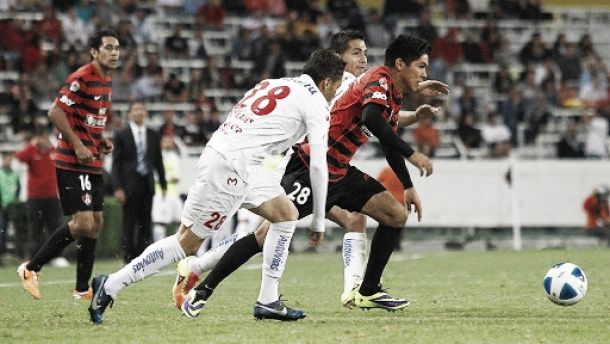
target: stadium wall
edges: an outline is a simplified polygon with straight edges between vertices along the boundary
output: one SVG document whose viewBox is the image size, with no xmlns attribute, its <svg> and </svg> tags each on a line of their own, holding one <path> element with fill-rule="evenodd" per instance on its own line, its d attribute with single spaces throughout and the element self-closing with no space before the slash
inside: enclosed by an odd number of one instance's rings
<svg viewBox="0 0 610 344">
<path fill-rule="evenodd" d="M 585 215 L 582 209 L 582 204 L 595 186 L 604 183 L 610 184 L 610 163 L 606 161 L 518 160 L 488 160 L 478 161 L 436 160 L 434 167 L 434 175 L 422 179 L 411 165 L 410 170 L 419 195 L 422 201 L 424 218 L 419 224 L 413 215 L 409 220 L 409 226 L 432 227 L 512 227 L 515 219 L 524 227 L 582 227 L 585 222 Z M 193 181 L 197 158 L 186 158 L 180 170 L 185 171 L 181 179 L 180 188 L 184 193 Z M 377 176 L 386 163 L 383 159 L 353 161 L 356 166 L 373 176 Z M 513 212 L 513 196 L 516 197 L 517 212 Z M 507 182 L 507 173 L 510 169 L 512 184 Z M 368 226 L 374 225 L 374 221 L 369 221 Z M 307 219 L 300 224 L 307 225 Z"/>
</svg>

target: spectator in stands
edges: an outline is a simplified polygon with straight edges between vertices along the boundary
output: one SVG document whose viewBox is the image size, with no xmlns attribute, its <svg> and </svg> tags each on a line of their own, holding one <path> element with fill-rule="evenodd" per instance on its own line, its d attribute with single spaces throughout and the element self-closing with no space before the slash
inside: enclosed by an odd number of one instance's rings
<svg viewBox="0 0 610 344">
<path fill-rule="evenodd" d="M 133 37 L 138 44 L 143 44 L 151 42 L 156 42 L 159 40 L 158 35 L 158 31 L 155 27 L 154 19 L 148 12 L 146 8 L 140 6 L 136 8 L 136 9 L 130 20 L 133 26 Z"/>
<path fill-rule="evenodd" d="M 356 0 L 326 0 L 327 8 L 342 29 L 350 29 L 362 32 L 366 32 L 366 25 L 364 17 Z"/>
<path fill-rule="evenodd" d="M 168 80 L 165 83 L 163 87 L 163 100 L 169 102 L 185 102 L 188 97 L 188 91 L 184 82 L 179 79 L 174 73 L 170 73 Z"/>
<path fill-rule="evenodd" d="M 204 35 L 204 31 L 198 28 L 194 31 L 194 36 L 192 40 L 192 51 L 191 56 L 196 59 L 207 61 L 209 57 L 207 44 Z"/>
<path fill-rule="evenodd" d="M 186 145 L 191 146 L 201 146 L 208 142 L 207 141 L 201 127 L 202 113 L 199 109 L 198 111 L 191 111 L 187 112 L 186 117 L 186 123 L 184 128 L 184 132 L 181 136 L 182 140 Z"/>
<path fill-rule="evenodd" d="M 525 144 L 531 144 L 535 142 L 539 133 L 552 116 L 551 110 L 546 97 L 542 93 L 537 97 L 535 98 L 530 106 L 526 110 L 524 117 L 525 122 L 527 126 L 524 133 Z"/>
<path fill-rule="evenodd" d="M 426 118 L 419 121 L 418 125 L 413 131 L 413 137 L 414 141 L 418 148 L 418 150 L 429 157 L 434 157 L 436 149 L 440 146 L 440 131 L 434 127 L 433 118 Z"/>
<path fill-rule="evenodd" d="M 430 9 L 426 6 L 421 12 L 419 16 L 419 20 L 418 24 L 416 28 L 415 35 L 429 42 L 434 42 L 438 37 L 438 32 L 436 26 L 434 26 L 431 20 L 431 13 Z M 368 38 L 369 42 L 373 43 L 369 36 Z"/>
<path fill-rule="evenodd" d="M 474 126 L 475 122 L 475 115 L 471 112 L 467 112 L 461 116 L 461 118 L 458 124 L 457 133 L 460 139 L 464 145 L 467 149 L 479 148 L 482 140 L 481 130 L 480 130 Z"/>
<path fill-rule="evenodd" d="M 606 185 L 600 185 L 594 189 L 594 191 L 584 201 L 583 207 L 587 217 L 585 229 L 588 234 L 598 237 L 603 244 L 610 245 L 610 209 L 608 201 L 608 198 L 610 194 L 610 188 Z"/>
<path fill-rule="evenodd" d="M 96 9 L 95 5 L 90 1 L 92 0 L 80 0 L 77 4 L 75 8 L 76 8 L 76 14 L 84 23 L 88 23 L 94 15 Z"/>
<path fill-rule="evenodd" d="M 494 84 L 493 84 L 495 92 L 501 95 L 509 93 L 513 86 L 514 82 L 506 65 L 499 65 L 499 69 L 494 78 Z"/>
<path fill-rule="evenodd" d="M 511 148 L 511 134 L 509 128 L 499 120 L 499 115 L 495 112 L 489 112 L 486 123 L 481 126 L 481 135 L 489 150 L 489 156 L 492 158 L 503 158 L 509 155 Z"/>
<path fill-rule="evenodd" d="M 460 115 L 467 113 L 476 113 L 478 105 L 478 101 L 473 88 L 469 86 L 465 86 L 463 95 L 458 99 L 459 111 Z"/>
<path fill-rule="evenodd" d="M 220 0 L 208 0 L 198 9 L 197 16 L 197 23 L 201 25 L 206 29 L 222 30 L 223 29 L 225 14 L 225 10 Z"/>
<path fill-rule="evenodd" d="M 182 202 L 178 188 L 179 179 L 182 172 L 180 164 L 181 159 L 173 136 L 166 136 L 161 137 L 162 160 L 164 164 L 167 187 L 165 194 L 162 191 L 161 184 L 157 181 L 155 195 L 153 198 L 152 212 L 153 230 L 153 241 L 157 241 L 172 233 L 167 233 L 167 229 L 171 224 L 179 222 L 182 210 Z"/>
<path fill-rule="evenodd" d="M 584 152 L 584 145 L 578 138 L 578 129 L 577 125 L 573 120 L 569 120 L 566 124 L 566 129 L 561 139 L 556 146 L 557 157 L 561 159 L 580 159 L 585 157 Z"/>
<path fill-rule="evenodd" d="M 158 130 L 161 137 L 165 136 L 176 137 L 181 137 L 184 135 L 185 131 L 184 127 L 178 124 L 175 118 L 176 116 L 176 111 L 172 109 L 167 109 L 162 112 L 163 122 L 161 126 L 160 126 Z"/>
<path fill-rule="evenodd" d="M 131 91 L 132 98 L 136 100 L 149 101 L 158 101 L 162 98 L 163 83 L 164 83 L 162 70 L 156 69 L 147 68 L 147 71 L 133 83 Z"/>
<path fill-rule="evenodd" d="M 370 8 L 367 13 L 367 17 L 366 36 L 370 47 L 381 47 L 386 48 L 389 42 L 389 36 L 383 24 L 382 17 L 377 8 Z M 427 29 L 431 26 L 421 29 L 423 30 Z M 420 27 L 418 25 L 418 30 Z"/>
<path fill-rule="evenodd" d="M 201 127 L 206 143 L 210 139 L 213 133 L 218 129 L 221 124 L 220 115 L 219 110 L 213 109 L 206 115 L 205 115 L 201 122 Z"/>
<path fill-rule="evenodd" d="M 586 125 L 585 156 L 589 159 L 606 159 L 608 156 L 608 129 L 609 127 L 607 118 L 599 114 L 595 108 L 589 109 L 591 110 L 583 112 L 584 122 Z"/>
<path fill-rule="evenodd" d="M 44 41 L 49 42 L 55 45 L 55 47 L 60 47 L 60 42 L 63 37 L 63 33 L 62 22 L 56 17 L 54 9 L 52 5 L 48 4 L 43 7 L 43 16 L 41 20 L 36 23 L 35 30 L 41 34 Z"/>
<path fill-rule="evenodd" d="M 565 53 L 560 53 L 557 59 L 557 63 L 561 72 L 562 76 L 562 80 L 574 81 L 578 81 L 581 73 L 581 67 L 580 60 L 577 54 L 576 46 L 572 43 L 567 43 Z"/>
<path fill-rule="evenodd" d="M 119 20 L 116 28 L 118 37 L 119 37 L 119 42 L 123 51 L 128 52 L 137 48 L 138 44 L 135 38 L 133 33 L 133 29 L 131 21 L 127 18 L 123 18 Z"/>
<path fill-rule="evenodd" d="M 437 38 L 433 43 L 430 68 L 430 78 L 435 79 L 442 80 L 446 79 L 446 74 L 448 70 L 462 61 L 464 53 L 462 45 L 459 41 L 459 32 L 457 28 L 449 28 L 445 36 Z"/>
<path fill-rule="evenodd" d="M 543 82 L 542 87 L 542 92 L 546 98 L 548 105 L 552 107 L 558 107 L 559 105 L 559 100 L 558 91 L 555 85 L 556 85 L 555 80 L 546 78 Z"/>
<path fill-rule="evenodd" d="M 516 2 L 518 7 L 517 12 L 518 10 L 518 18 L 524 20 L 533 20 L 538 21 L 546 18 L 546 15 L 543 13 L 542 8 L 541 0 L 521 0 Z"/>
<path fill-rule="evenodd" d="M 181 13 L 184 7 L 185 0 L 157 0 L 156 3 L 157 13 L 162 16 L 167 15 L 177 15 Z"/>
<path fill-rule="evenodd" d="M 12 169 L 13 156 L 12 152 L 5 151 L 1 153 L 2 163 L 0 166 L 0 256 L 6 252 L 6 247 L 8 223 L 10 219 L 8 209 L 13 202 L 18 201 L 20 190 L 19 175 Z"/>
<path fill-rule="evenodd" d="M 27 196 L 26 207 L 28 223 L 27 246 L 27 258 L 31 257 L 39 250 L 48 234 L 61 225 L 62 217 L 62 212 L 58 196 L 57 181 L 55 171 L 55 163 L 54 158 L 55 150 L 50 140 L 48 131 L 42 131 L 35 132 L 31 141 L 20 151 L 14 156 L 28 167 L 27 180 Z"/>
<path fill-rule="evenodd" d="M 561 32 L 560 31 L 557 35 L 554 43 L 550 53 L 552 57 L 556 60 L 558 60 L 560 56 L 566 53 L 567 49 L 568 42 L 565 33 Z"/>
<path fill-rule="evenodd" d="M 541 37 L 540 33 L 536 32 L 532 34 L 530 41 L 528 41 L 522 49 L 520 53 L 520 60 L 522 64 L 526 65 L 530 62 L 541 63 L 549 56 L 549 52 L 546 46 Z"/>
<path fill-rule="evenodd" d="M 166 37 L 164 45 L 167 57 L 172 58 L 176 58 L 185 59 L 189 57 L 189 47 L 186 38 L 182 36 L 182 26 L 179 22 L 173 25 L 173 31 L 171 36 Z"/>
<path fill-rule="evenodd" d="M 233 40 L 231 46 L 231 55 L 235 58 L 239 60 L 249 60 L 252 54 L 251 49 L 252 42 L 251 31 L 243 27 L 239 27 L 237 36 Z"/>
<path fill-rule="evenodd" d="M 586 33 L 581 36 L 581 37 L 578 43 L 578 47 L 580 57 L 585 57 L 597 55 L 590 34 Z"/>
<path fill-rule="evenodd" d="M 563 78 L 557 91 L 558 101 L 561 107 L 580 107 L 581 103 L 578 97 L 578 91 L 573 82 L 565 80 Z"/>
<path fill-rule="evenodd" d="M 256 74 L 260 74 L 260 77 L 256 79 L 279 78 L 286 76 L 285 62 L 283 49 L 278 41 L 273 41 L 270 46 L 270 48 L 266 55 L 260 57 L 260 63 L 257 67 L 255 64 L 254 70 Z"/>
<path fill-rule="evenodd" d="M 39 64 L 44 63 L 42 51 L 41 46 L 41 36 L 37 33 L 34 32 L 28 37 L 22 52 L 22 60 L 21 71 L 24 73 L 33 73 L 37 68 Z"/>
<path fill-rule="evenodd" d="M 88 34 L 89 30 L 88 30 L 86 25 L 76 14 L 76 9 L 73 5 L 65 13 L 58 15 L 59 19 L 62 23 L 63 35 L 68 44 L 72 45 L 73 47 L 78 48 L 85 46 L 87 43 L 89 38 Z"/>
<path fill-rule="evenodd" d="M 525 107 L 520 89 L 516 85 L 510 91 L 508 100 L 500 101 L 498 105 L 502 120 L 510 132 L 510 138 L 513 145 L 517 145 L 517 130 L 518 124 L 524 120 L 525 112 Z"/>
<path fill-rule="evenodd" d="M 465 40 L 462 44 L 464 53 L 464 61 L 471 63 L 484 63 L 481 46 L 477 40 L 475 40 L 475 34 L 472 32 L 467 32 L 465 35 Z"/>
<path fill-rule="evenodd" d="M 579 94 L 579 97 L 585 106 L 600 106 L 608 104 L 608 91 L 607 86 L 602 85 L 599 75 L 595 74 L 591 76 L 591 81 L 581 86 Z"/>
<path fill-rule="evenodd" d="M 394 38 L 397 24 L 401 18 L 412 17 L 418 17 L 423 8 L 420 0 L 385 0 L 383 12 L 383 16 L 386 28 L 392 39 Z"/>
<path fill-rule="evenodd" d="M 470 18 L 472 14 L 470 5 L 469 0 L 446 0 L 446 13 L 448 17 L 460 20 L 465 20 Z"/>
<path fill-rule="evenodd" d="M 204 92 L 207 87 L 206 85 L 206 81 L 204 81 L 204 68 L 195 68 L 191 70 L 191 74 L 190 79 L 187 85 L 188 99 L 192 101 L 199 99 Z"/>
</svg>

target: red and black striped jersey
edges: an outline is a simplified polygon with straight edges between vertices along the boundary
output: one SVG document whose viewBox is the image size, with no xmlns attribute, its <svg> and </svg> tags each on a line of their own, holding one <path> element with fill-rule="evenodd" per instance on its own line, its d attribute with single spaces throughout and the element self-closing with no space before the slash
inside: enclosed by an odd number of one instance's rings
<svg viewBox="0 0 610 344">
<path fill-rule="evenodd" d="M 56 168 L 67 170 L 97 174 L 101 174 L 103 165 L 99 149 L 101 138 L 108 118 L 108 114 L 111 104 L 111 88 L 112 80 L 110 76 L 101 77 L 93 63 L 90 63 L 81 67 L 68 77 L 65 84 L 59 92 L 59 96 L 55 100 L 55 104 L 63 110 L 72 129 L 86 147 L 91 151 L 95 158 L 92 162 L 85 164 L 79 162 L 71 144 L 60 136 L 56 151 Z"/>
<path fill-rule="evenodd" d="M 331 112 L 327 158 L 330 182 L 335 182 L 344 177 L 347 172 L 351 159 L 359 147 L 368 141 L 371 135 L 362 122 L 362 110 L 368 104 L 379 104 L 385 108 L 384 117 L 396 133 L 398 129 L 398 113 L 402 105 L 403 95 L 395 88 L 389 68 L 385 66 L 379 66 L 371 69 L 362 75 L 342 94 L 335 101 Z M 309 160 L 309 144 L 305 142 L 298 146 L 297 151 L 306 164 Z"/>
</svg>

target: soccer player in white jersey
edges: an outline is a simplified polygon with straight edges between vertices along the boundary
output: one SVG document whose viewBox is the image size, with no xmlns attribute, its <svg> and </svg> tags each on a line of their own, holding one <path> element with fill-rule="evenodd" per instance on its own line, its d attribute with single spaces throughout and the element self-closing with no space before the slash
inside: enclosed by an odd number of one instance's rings
<svg viewBox="0 0 610 344">
<path fill-rule="evenodd" d="M 204 239 L 212 235 L 219 229 L 226 218 L 233 216 L 240 207 L 248 208 L 272 223 L 263 250 L 262 279 L 259 297 L 254 307 L 254 316 L 260 319 L 297 320 L 305 317 L 305 312 L 287 307 L 279 300 L 278 285 L 288 257 L 288 248 L 297 222 L 298 212 L 280 185 L 279 174 L 264 167 L 262 162 L 266 155 L 284 152 L 306 134 L 316 151 L 312 155 L 311 179 L 315 181 L 311 191 L 315 205 L 311 231 L 323 233 L 328 176 L 326 157 L 329 121 L 329 101 L 333 98 L 341 80 L 344 64 L 331 50 L 317 50 L 306 63 L 301 77 L 263 80 L 247 93 L 228 115 L 227 119 L 214 134 L 202 153 L 197 166 L 195 184 L 190 188 L 183 212 L 180 228 L 177 234 L 153 243 L 143 253 L 117 272 L 109 275 L 99 275 L 93 279 L 92 286 L 94 294 L 89 308 L 90 320 L 96 324 L 102 324 L 104 312 L 123 288 L 156 273 L 160 269 L 189 255 L 195 254 Z M 192 316 L 198 314 L 206 301 L 196 299 L 196 295 L 184 312 Z"/>
<path fill-rule="evenodd" d="M 362 280 L 366 264 L 367 249 L 366 216 L 345 210 L 337 206 L 333 206 L 326 217 L 346 230 L 343 240 L 342 251 L 344 266 L 344 287 L 341 296 L 341 301 L 344 306 L 350 308 L 354 307 L 354 291 L 359 285 Z M 199 280 L 200 275 L 212 269 L 227 250 L 234 242 L 249 233 L 236 233 L 213 249 L 204 253 L 201 257 L 188 257 L 178 263 L 176 280 L 173 289 L 173 299 L 177 308 L 181 307 L 187 294 Z M 334 50 L 346 64 L 341 84 L 334 99 L 338 98 L 367 69 L 367 49 L 363 34 L 353 30 L 346 30 L 334 34 L 330 42 L 330 49 Z M 447 93 L 449 89 L 447 85 L 441 82 L 433 80 L 427 80 L 420 83 L 418 93 L 424 96 L 436 96 Z M 414 111 L 403 111 L 399 112 L 399 126 L 408 126 L 420 120 Z M 219 272 L 220 277 L 212 276 L 203 281 L 215 286 L 225 275 Z M 261 246 L 264 239 L 257 238 Z"/>
</svg>

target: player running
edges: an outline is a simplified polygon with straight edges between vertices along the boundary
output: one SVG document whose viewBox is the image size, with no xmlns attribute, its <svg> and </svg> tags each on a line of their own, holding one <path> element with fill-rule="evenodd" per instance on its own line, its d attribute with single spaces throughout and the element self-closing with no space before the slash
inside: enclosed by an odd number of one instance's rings
<svg viewBox="0 0 610 344">
<path fill-rule="evenodd" d="M 346 230 L 343 240 L 342 251 L 344 266 L 344 289 L 341 295 L 341 303 L 346 307 L 350 308 L 354 307 L 354 288 L 360 285 L 364 274 L 367 250 L 366 216 L 345 210 L 337 206 L 332 206 L 326 217 Z M 236 232 L 213 249 L 206 252 L 201 257 L 188 257 L 178 263 L 177 270 L 177 275 L 172 291 L 173 300 L 177 308 L 180 308 L 187 294 L 199 280 L 202 274 L 212 269 L 233 242 L 250 233 Z M 357 31 L 346 30 L 336 33 L 331 39 L 330 46 L 341 58 L 346 64 L 341 85 L 334 100 L 338 99 L 361 74 L 367 69 L 367 50 L 363 34 Z M 425 80 L 418 85 L 417 93 L 426 96 L 436 96 L 448 93 L 449 87 L 444 83 L 433 80 Z M 399 114 L 398 126 L 407 126 L 433 114 L 424 112 L 407 111 L 401 110 Z"/>
<path fill-rule="evenodd" d="M 183 212 L 180 228 L 177 234 L 153 243 L 140 255 L 120 270 L 108 276 L 100 275 L 92 280 L 94 295 L 89 310 L 91 322 L 102 324 L 104 312 L 122 289 L 155 273 L 162 268 L 196 252 L 205 238 L 215 234 L 226 218 L 232 217 L 239 207 L 247 208 L 271 222 L 263 253 L 262 282 L 259 296 L 254 308 L 254 316 L 261 319 L 297 320 L 305 317 L 305 312 L 284 306 L 278 295 L 278 283 L 285 267 L 290 242 L 297 222 L 298 212 L 281 187 L 279 175 L 267 169 L 262 163 L 265 156 L 284 152 L 305 134 L 311 139 L 311 170 L 313 209 L 312 231 L 323 232 L 328 175 L 326 156 L 329 113 L 328 101 L 332 99 L 340 83 L 344 64 L 331 50 L 320 50 L 313 53 L 303 69 L 304 74 L 297 78 L 287 78 L 262 81 L 246 93 L 240 102 L 232 109 L 226 120 L 214 134 L 202 153 L 197 167 L 195 184 L 190 188 Z M 195 301 L 187 304 L 183 310 L 187 314 L 198 313 L 203 305 Z"/>
<path fill-rule="evenodd" d="M 386 50 L 384 66 L 373 68 L 358 78 L 348 90 L 336 100 L 332 109 L 328 145 L 329 189 L 326 207 L 338 206 L 349 211 L 359 212 L 374 218 L 379 224 L 372 241 L 370 255 L 362 284 L 351 292 L 356 306 L 362 308 L 379 308 L 394 310 L 406 307 L 409 301 L 392 297 L 380 288 L 380 279 L 412 206 L 421 220 L 422 214 L 421 204 L 404 162 L 404 156 L 426 176 L 432 174 L 432 164 L 426 156 L 416 152 L 397 136 L 398 116 L 404 92 L 416 92 L 426 77 L 430 45 L 425 41 L 409 35 L 401 35 L 394 40 Z M 206 278 L 195 289 L 190 291 L 183 305 L 196 302 L 203 305 L 223 279 L 261 250 L 262 244 L 265 240 L 265 229 L 263 225 L 255 234 L 244 237 L 233 244 Z M 356 150 L 367 141 L 371 134 L 377 136 L 384 150 L 388 162 L 400 179 L 405 189 L 406 208 L 395 199 L 379 182 L 349 164 Z M 310 144 L 306 142 L 298 145 L 291 157 L 282 180 L 282 185 L 299 211 L 299 219 L 312 213 L 312 204 L 309 196 L 311 183 L 306 173 L 310 163 Z M 416 110 L 413 117 L 431 116 L 440 110 L 424 104 Z M 323 234 L 310 232 L 310 241 L 317 244 L 322 238 Z M 441 82 L 432 87 L 438 89 L 434 93 L 444 89 Z M 185 315 L 194 318 L 198 313 Z"/>
</svg>

